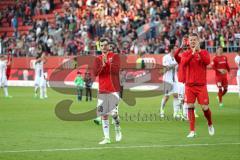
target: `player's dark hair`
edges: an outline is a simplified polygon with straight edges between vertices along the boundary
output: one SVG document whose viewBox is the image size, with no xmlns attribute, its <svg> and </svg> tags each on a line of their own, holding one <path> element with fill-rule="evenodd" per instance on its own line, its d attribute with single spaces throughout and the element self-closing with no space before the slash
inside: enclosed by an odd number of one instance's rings
<svg viewBox="0 0 240 160">
<path fill-rule="evenodd" d="M 169 49 L 170 51 L 174 49 L 175 45 L 174 44 L 170 44 Z"/>
<path fill-rule="evenodd" d="M 196 33 L 190 33 L 189 36 L 199 37 L 198 36 L 198 34 Z"/>
<path fill-rule="evenodd" d="M 100 43 L 105 42 L 109 43 L 109 42 L 108 38 L 104 38 L 106 37 L 100 39 Z"/>
<path fill-rule="evenodd" d="M 109 42 L 109 45 L 115 46 L 117 45 L 113 42 Z"/>
<path fill-rule="evenodd" d="M 113 47 L 111 48 L 114 49 L 116 48 L 116 44 L 113 42 L 109 42 L 109 44 L 108 42 L 109 46 Z"/>
<path fill-rule="evenodd" d="M 36 59 L 40 58 L 42 55 L 42 53 L 38 52 L 36 56 Z"/>
</svg>

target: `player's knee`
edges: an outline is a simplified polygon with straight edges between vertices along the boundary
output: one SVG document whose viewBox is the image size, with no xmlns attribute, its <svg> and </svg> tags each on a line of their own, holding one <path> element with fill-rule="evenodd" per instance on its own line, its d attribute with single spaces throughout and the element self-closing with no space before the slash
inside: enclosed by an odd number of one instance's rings
<svg viewBox="0 0 240 160">
<path fill-rule="evenodd" d="M 190 103 L 186 105 L 188 106 L 186 107 L 190 108 L 194 108 L 194 104 Z"/>
<path fill-rule="evenodd" d="M 178 98 L 178 94 L 173 94 L 174 99 L 175 98 Z"/>
<path fill-rule="evenodd" d="M 117 113 L 115 112 L 116 113 L 112 115 L 112 119 L 113 118 L 116 125 L 119 125 L 120 123 L 119 118 Z"/>
<path fill-rule="evenodd" d="M 102 120 L 107 120 L 108 119 L 108 115 L 103 115 L 102 118 Z"/>
<path fill-rule="evenodd" d="M 166 102 L 169 98 L 169 97 L 167 94 L 164 98 Z"/>
<path fill-rule="evenodd" d="M 202 106 L 202 110 L 206 111 L 207 109 L 208 111 L 209 107 L 208 105 L 202 105 L 201 108 Z"/>
<path fill-rule="evenodd" d="M 117 117 L 117 113 L 115 111 L 113 114 L 112 112 L 112 117 L 115 118 Z"/>
</svg>

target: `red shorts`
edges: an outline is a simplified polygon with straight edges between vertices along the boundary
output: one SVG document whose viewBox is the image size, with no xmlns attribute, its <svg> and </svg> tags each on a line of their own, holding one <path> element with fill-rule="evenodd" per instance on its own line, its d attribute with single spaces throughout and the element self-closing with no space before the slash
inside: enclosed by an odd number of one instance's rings
<svg viewBox="0 0 240 160">
<path fill-rule="evenodd" d="M 186 103 L 190 103 L 194 104 L 197 98 L 198 103 L 201 105 L 208 105 L 209 103 L 209 99 L 208 94 L 207 87 L 206 85 L 200 86 L 187 86 L 186 84 L 185 89 L 185 101 Z"/>
<path fill-rule="evenodd" d="M 227 77 L 222 77 L 216 76 L 216 84 L 218 88 L 222 88 L 220 87 L 227 88 L 228 86 L 228 81 Z"/>
</svg>

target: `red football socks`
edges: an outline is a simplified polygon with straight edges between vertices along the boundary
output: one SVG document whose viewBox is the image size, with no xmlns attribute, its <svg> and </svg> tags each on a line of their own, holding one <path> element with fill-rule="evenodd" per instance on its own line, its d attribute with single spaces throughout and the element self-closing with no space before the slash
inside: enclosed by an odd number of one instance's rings
<svg viewBox="0 0 240 160">
<path fill-rule="evenodd" d="M 219 89 L 218 95 L 219 101 L 219 103 L 222 103 L 222 99 L 223 93 L 222 89 Z"/>
<path fill-rule="evenodd" d="M 203 110 L 205 118 L 207 119 L 208 123 L 209 126 L 213 124 L 212 123 L 211 112 L 209 108 L 207 108 L 209 109 L 205 111 Z"/>
<path fill-rule="evenodd" d="M 188 108 L 188 116 L 190 128 L 190 131 L 195 131 L 195 121 L 194 108 Z"/>
<path fill-rule="evenodd" d="M 227 93 L 227 89 L 225 87 L 222 93 L 222 97 L 223 96 Z"/>
</svg>

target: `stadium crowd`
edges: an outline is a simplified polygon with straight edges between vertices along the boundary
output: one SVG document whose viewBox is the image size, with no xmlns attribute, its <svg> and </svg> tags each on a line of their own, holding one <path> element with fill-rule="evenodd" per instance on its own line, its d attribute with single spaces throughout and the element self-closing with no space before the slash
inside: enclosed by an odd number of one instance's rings
<svg viewBox="0 0 240 160">
<path fill-rule="evenodd" d="M 158 0 L 78 0 L 61 1 L 63 12 L 59 13 L 54 10 L 54 0 L 23 0 L 13 6 L 0 11 L 0 26 L 7 21 L 15 30 L 13 37 L 9 37 L 5 34 L 0 39 L 0 53 L 12 52 L 16 56 L 36 56 L 38 52 L 44 52 L 48 55 L 56 56 L 71 55 L 100 54 L 99 38 L 103 36 L 109 37 L 116 45 L 120 54 L 156 54 L 168 52 L 169 45 L 180 45 L 183 35 L 194 32 L 198 33 L 202 42 L 202 47 L 211 52 L 216 52 L 216 46 L 222 46 L 227 52 L 233 52 L 239 50 L 240 42 L 240 2 L 237 0 L 228 1 L 222 0 L 211 0 L 198 2 L 193 0 L 186 0 L 176 1 L 170 0 L 166 1 Z M 18 31 L 18 19 L 20 16 L 23 20 L 22 25 L 31 25 L 33 29 L 30 29 L 28 34 L 21 34 Z M 34 20 L 32 16 L 49 14 L 54 14 L 54 22 L 50 22 L 47 18 L 43 19 Z"/>
</svg>

